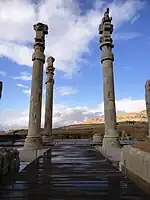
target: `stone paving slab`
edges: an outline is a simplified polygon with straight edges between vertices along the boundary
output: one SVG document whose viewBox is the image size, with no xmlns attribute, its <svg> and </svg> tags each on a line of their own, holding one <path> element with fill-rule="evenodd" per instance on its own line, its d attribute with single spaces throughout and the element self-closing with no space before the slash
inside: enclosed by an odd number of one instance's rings
<svg viewBox="0 0 150 200">
<path fill-rule="evenodd" d="M 48 148 L 36 149 L 24 149 L 23 147 L 18 149 L 19 152 L 20 162 L 25 163 L 29 163 L 36 159 L 36 158 L 40 156 L 45 152 L 49 149 Z"/>
<path fill-rule="evenodd" d="M 59 146 L 53 147 L 52 151 L 50 150 L 42 155 L 23 169 L 22 171 L 15 176 L 11 182 L 6 182 L 1 185 L 0 190 L 0 200 L 10 199 L 11 200 L 32 200 L 30 199 L 43 200 L 57 199 L 66 200 L 75 200 L 79 199 L 86 200 L 90 199 L 109 200 L 149 200 L 150 198 L 147 194 L 140 189 L 128 179 L 125 178 L 123 174 L 114 167 L 111 164 L 107 159 L 98 152 L 91 147 L 71 146 L 65 146 Z"/>
</svg>

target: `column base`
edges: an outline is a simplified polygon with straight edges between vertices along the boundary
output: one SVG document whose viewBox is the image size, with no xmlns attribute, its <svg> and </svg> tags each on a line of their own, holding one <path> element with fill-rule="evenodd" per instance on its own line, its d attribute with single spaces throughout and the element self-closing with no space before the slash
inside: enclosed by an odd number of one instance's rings
<svg viewBox="0 0 150 200">
<path fill-rule="evenodd" d="M 102 144 L 102 147 L 107 148 L 120 148 L 119 138 L 118 137 L 110 136 L 104 136 Z"/>
<path fill-rule="evenodd" d="M 32 136 L 27 136 L 24 143 L 24 149 L 38 149 L 42 147 L 42 140 L 40 136 L 34 136 L 36 137 Z"/>
<path fill-rule="evenodd" d="M 47 144 L 54 142 L 53 141 L 53 137 L 50 135 L 42 135 L 42 143 Z"/>
<path fill-rule="evenodd" d="M 150 140 L 150 135 L 149 135 L 145 138 L 148 140 Z"/>
<path fill-rule="evenodd" d="M 93 135 L 93 142 L 96 142 L 98 144 L 102 144 L 103 136 L 103 135 L 96 133 Z"/>
</svg>

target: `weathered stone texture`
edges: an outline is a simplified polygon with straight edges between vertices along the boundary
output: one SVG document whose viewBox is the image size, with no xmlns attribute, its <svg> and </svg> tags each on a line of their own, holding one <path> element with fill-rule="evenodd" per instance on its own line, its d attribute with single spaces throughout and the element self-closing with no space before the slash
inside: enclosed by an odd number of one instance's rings
<svg viewBox="0 0 150 200">
<path fill-rule="evenodd" d="M 0 151 L 0 175 L 5 175 L 10 172 L 13 172 L 18 171 L 20 164 L 19 154 L 18 150 L 16 150 L 5 148 L 1 148 Z"/>
<path fill-rule="evenodd" d="M 97 143 L 97 144 L 101 144 L 103 139 L 103 135 L 99 134 L 100 133 L 95 133 L 93 136 L 93 141 Z"/>
<path fill-rule="evenodd" d="M 40 23 L 37 24 L 33 26 L 35 31 L 36 31 L 36 34 L 34 46 L 34 52 L 32 56 L 33 65 L 32 74 L 32 79 L 31 92 L 30 103 L 29 118 L 28 133 L 27 137 L 25 141 L 24 147 L 27 148 L 36 148 L 40 147 L 41 143 L 41 137 L 40 133 L 41 123 L 41 114 L 42 98 L 42 94 L 43 74 L 43 65 L 45 62 L 45 57 L 44 53 L 45 45 L 45 35 L 48 34 L 48 26 L 44 24 Z"/>
<path fill-rule="evenodd" d="M 47 142 L 51 140 L 52 140 L 52 123 L 53 107 L 53 93 L 54 77 L 53 79 L 54 73 L 54 69 L 53 64 L 55 60 L 54 58 L 50 56 L 50 57 L 47 58 L 46 76 L 46 96 L 45 113 L 45 118 L 44 129 L 44 133 L 43 137 Z"/>
<path fill-rule="evenodd" d="M 148 121 L 149 132 L 148 136 L 150 139 L 150 80 L 147 80 L 145 84 L 145 94 L 146 108 L 147 115 Z"/>
<path fill-rule="evenodd" d="M 116 129 L 116 117 L 115 98 L 114 83 L 113 66 L 114 56 L 112 52 L 112 48 L 114 47 L 113 42 L 111 35 L 113 31 L 113 26 L 111 23 L 112 19 L 109 15 L 109 9 L 107 9 L 102 20 L 102 22 L 99 27 L 99 32 L 101 36 L 100 39 L 100 48 L 102 51 L 101 61 L 103 70 L 103 82 L 104 102 L 104 106 L 105 126 L 105 134 L 103 140 L 103 146 L 106 147 L 120 147 L 119 142 L 119 135 Z"/>
<path fill-rule="evenodd" d="M 150 188 L 150 153 L 142 151 L 129 145 L 127 145 L 123 147 L 121 154 L 120 169 L 123 169 L 124 167 L 127 177 L 131 178 L 137 184 L 142 188 L 146 190 L 147 187 L 147 192 L 150 192 L 148 188 Z"/>
</svg>

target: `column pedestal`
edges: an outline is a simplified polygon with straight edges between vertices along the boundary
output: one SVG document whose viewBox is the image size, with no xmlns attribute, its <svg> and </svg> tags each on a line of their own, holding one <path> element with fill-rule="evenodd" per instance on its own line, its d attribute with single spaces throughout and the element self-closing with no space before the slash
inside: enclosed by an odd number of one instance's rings
<svg viewBox="0 0 150 200">
<path fill-rule="evenodd" d="M 24 147 L 26 149 L 37 149 L 42 147 L 42 138 L 39 136 L 27 136 L 25 140 Z"/>
</svg>

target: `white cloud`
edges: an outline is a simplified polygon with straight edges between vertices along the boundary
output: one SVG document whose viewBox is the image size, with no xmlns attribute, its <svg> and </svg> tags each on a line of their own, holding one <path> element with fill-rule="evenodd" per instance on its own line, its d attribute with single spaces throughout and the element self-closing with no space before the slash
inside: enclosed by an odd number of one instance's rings
<svg viewBox="0 0 150 200">
<path fill-rule="evenodd" d="M 130 98 L 123 99 L 118 101 L 116 101 L 116 108 L 118 111 L 133 112 L 139 112 L 146 109 L 145 100 L 133 100 L 130 96 Z"/>
<path fill-rule="evenodd" d="M 30 81 L 32 79 L 32 75 L 30 73 L 26 72 L 21 72 L 20 75 L 21 76 L 11 77 L 15 80 L 19 80 Z"/>
<path fill-rule="evenodd" d="M 23 90 L 23 93 L 27 94 L 29 97 L 31 93 L 31 89 L 25 89 L 27 90 Z"/>
<path fill-rule="evenodd" d="M 46 52 L 45 50 L 47 56 L 51 55 L 56 58 L 55 65 L 56 69 L 64 72 L 70 75 L 78 70 L 79 66 L 79 62 L 82 62 L 82 54 L 90 52 L 89 44 L 92 39 L 98 36 L 98 27 L 102 16 L 104 12 L 104 6 L 107 2 L 95 0 L 95 6 L 87 11 L 85 15 L 81 15 L 81 9 L 78 4 L 76 0 L 57 0 L 53 1 L 47 0 L 41 1 L 36 7 L 31 1 L 21 0 L 9 0 L 5 1 L 0 1 L 0 26 L 3 27 L 0 33 L 0 56 L 5 56 L 21 65 L 25 65 L 32 66 L 31 58 L 33 50 L 30 44 L 33 43 L 33 39 L 35 34 L 32 25 L 40 21 L 49 25 L 49 34 L 46 38 Z M 130 21 L 133 17 L 137 15 L 137 11 L 143 8 L 144 3 L 139 0 L 135 1 L 131 0 L 129 1 L 115 1 L 108 5 L 110 7 L 110 11 L 113 17 L 113 22 L 115 27 L 119 27 L 122 23 L 126 21 Z"/>
<path fill-rule="evenodd" d="M 130 23 L 132 24 L 136 22 L 140 17 L 140 14 L 139 14 L 135 16 L 134 16 Z"/>
<path fill-rule="evenodd" d="M 63 96 L 65 96 L 75 94 L 79 91 L 75 88 L 67 86 L 63 86 L 65 87 L 60 87 L 56 88 L 56 94 Z"/>
<path fill-rule="evenodd" d="M 6 76 L 8 74 L 4 71 L 0 71 L 0 75 L 2 76 Z"/>
<path fill-rule="evenodd" d="M 141 33 L 133 32 L 127 32 L 125 33 L 114 33 L 114 35 L 113 39 L 116 40 L 128 40 L 136 38 L 142 36 L 142 34 Z"/>
<path fill-rule="evenodd" d="M 87 119 L 88 118 L 92 118 L 97 117 L 103 114 L 103 102 L 99 105 L 91 107 L 85 106 L 77 106 L 71 107 L 59 104 L 54 104 L 53 122 L 53 126 L 55 127 L 67 125 L 75 123 L 80 123 Z M 20 128 L 27 128 L 28 122 L 28 110 L 23 111 L 9 110 L 3 110 L 1 109 L 0 121 L 0 125 L 3 129 Z M 135 100 L 131 98 L 127 98 L 125 99 L 121 99 L 116 101 L 116 111 L 123 112 L 139 112 L 143 110 L 145 110 L 145 100 L 141 99 L 142 100 Z M 43 104 L 42 113 L 42 127 L 44 123 L 44 106 Z"/>
<path fill-rule="evenodd" d="M 129 98 L 125 98 L 120 100 L 116 100 L 116 111 L 121 112 L 119 111 L 128 112 L 139 112 L 146 109 L 145 102 L 145 100 L 141 99 L 143 100 L 135 100 L 130 97 Z M 104 104 L 103 102 L 100 106 L 100 111 L 101 109 L 103 113 L 104 112 L 103 107 L 104 109 Z"/>
<path fill-rule="evenodd" d="M 28 88 L 28 86 L 21 84 L 17 83 L 16 85 L 19 87 L 26 88 Z"/>
</svg>

